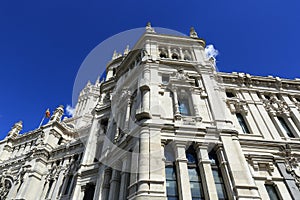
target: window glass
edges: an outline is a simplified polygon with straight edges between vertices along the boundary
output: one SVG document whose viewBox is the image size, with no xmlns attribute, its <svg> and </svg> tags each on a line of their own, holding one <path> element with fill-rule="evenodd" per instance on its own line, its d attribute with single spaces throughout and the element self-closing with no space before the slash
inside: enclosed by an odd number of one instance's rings
<svg viewBox="0 0 300 200">
<path fill-rule="evenodd" d="M 226 94 L 226 95 L 228 98 L 232 98 L 236 96 L 232 93 L 234 92 L 227 91 Z"/>
<path fill-rule="evenodd" d="M 168 84 L 169 80 L 169 76 L 167 75 L 163 75 L 162 78 L 162 83 L 164 84 Z"/>
<path fill-rule="evenodd" d="M 275 188 L 273 185 L 265 185 L 266 189 L 270 199 L 273 200 L 279 200 L 279 197 Z"/>
<path fill-rule="evenodd" d="M 213 150 L 210 154 L 209 152 L 209 158 L 211 162 L 211 166 L 214 180 L 219 200 L 227 200 L 226 190 L 225 187 L 225 183 L 224 183 L 221 171 L 219 167 L 219 163 L 217 159 L 217 156 Z"/>
<path fill-rule="evenodd" d="M 245 120 L 244 121 L 244 117 L 239 113 L 236 114 L 236 115 L 239 123 L 242 129 L 243 133 L 250 133 L 250 132 Z"/>
<path fill-rule="evenodd" d="M 166 184 L 167 196 L 168 200 L 173 200 L 178 199 L 178 190 L 177 183 L 176 172 L 174 166 L 170 165 L 168 167 L 167 165 L 165 169 L 166 175 Z"/>
<path fill-rule="evenodd" d="M 194 155 L 191 153 L 186 153 L 186 157 L 188 161 L 188 163 L 196 163 L 196 160 L 195 155 Z"/>
<path fill-rule="evenodd" d="M 294 138 L 294 134 L 293 136 L 292 132 L 287 124 L 283 118 L 278 116 L 279 117 L 277 117 L 280 123 L 286 134 L 290 137 Z"/>
<path fill-rule="evenodd" d="M 188 100 L 189 99 L 184 98 L 180 98 L 178 103 L 179 105 L 179 110 L 182 115 L 190 115 Z"/>
</svg>

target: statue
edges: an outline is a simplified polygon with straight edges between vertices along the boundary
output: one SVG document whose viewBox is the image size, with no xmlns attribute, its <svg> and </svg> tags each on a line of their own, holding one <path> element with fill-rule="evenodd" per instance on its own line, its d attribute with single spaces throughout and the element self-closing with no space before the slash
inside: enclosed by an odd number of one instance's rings
<svg viewBox="0 0 300 200">
<path fill-rule="evenodd" d="M 194 38 L 198 38 L 197 32 L 196 32 L 194 27 L 191 27 L 190 30 L 190 37 Z"/>
<path fill-rule="evenodd" d="M 155 33 L 154 29 L 152 27 L 150 22 L 148 22 L 146 26 L 146 32 L 151 33 Z"/>
</svg>

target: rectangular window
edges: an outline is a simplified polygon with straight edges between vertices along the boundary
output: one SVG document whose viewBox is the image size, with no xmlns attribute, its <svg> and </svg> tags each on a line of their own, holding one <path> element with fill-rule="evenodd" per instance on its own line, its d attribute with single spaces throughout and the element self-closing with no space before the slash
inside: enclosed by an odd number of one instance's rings
<svg viewBox="0 0 300 200">
<path fill-rule="evenodd" d="M 165 170 L 166 176 L 166 180 L 167 198 L 169 200 L 177 200 L 178 198 L 178 193 L 177 182 L 176 171 L 174 167 L 175 166 L 170 165 L 168 166 L 166 166 Z"/>
<path fill-rule="evenodd" d="M 226 95 L 228 98 L 232 98 L 235 97 L 234 93 L 230 91 L 226 91 Z"/>
<path fill-rule="evenodd" d="M 215 184 L 217 192 L 218 198 L 220 200 L 228 200 L 227 195 L 225 187 L 225 183 L 224 183 L 221 171 L 219 167 L 219 163 L 217 159 L 217 156 L 214 151 L 209 154 L 209 158 L 211 163 L 211 167 Z"/>
<path fill-rule="evenodd" d="M 243 133 L 249 134 L 250 132 L 246 122 L 243 116 L 241 115 L 243 114 L 237 113 L 236 116 L 240 125 L 242 129 Z"/>
<path fill-rule="evenodd" d="M 202 188 L 201 180 L 200 178 L 200 174 L 198 170 L 199 169 L 192 167 L 194 168 L 188 168 L 189 177 L 191 190 L 192 198 L 194 200 L 200 200 L 204 199 Z"/>
<path fill-rule="evenodd" d="M 181 114 L 186 116 L 190 116 L 191 115 L 190 110 L 189 103 L 187 98 L 179 98 L 178 102 L 179 108 L 180 115 Z"/>
<path fill-rule="evenodd" d="M 48 198 L 53 184 L 54 182 L 54 180 L 50 180 L 48 188 L 46 195 L 46 200 Z"/>
<path fill-rule="evenodd" d="M 64 194 L 65 195 L 69 194 L 69 189 L 70 189 L 73 178 L 73 175 L 69 175 L 67 184 L 65 189 Z"/>
<path fill-rule="evenodd" d="M 162 83 L 164 84 L 168 84 L 169 82 L 169 76 L 167 75 L 162 75 Z"/>
<path fill-rule="evenodd" d="M 279 121 L 281 126 L 285 132 L 285 134 L 292 138 L 294 138 L 294 136 L 291 130 L 288 125 L 284 119 L 284 118 L 277 116 L 277 117 Z"/>
<path fill-rule="evenodd" d="M 272 185 L 265 185 L 265 187 L 269 196 L 270 200 L 280 200 L 280 199 L 275 187 Z"/>
</svg>

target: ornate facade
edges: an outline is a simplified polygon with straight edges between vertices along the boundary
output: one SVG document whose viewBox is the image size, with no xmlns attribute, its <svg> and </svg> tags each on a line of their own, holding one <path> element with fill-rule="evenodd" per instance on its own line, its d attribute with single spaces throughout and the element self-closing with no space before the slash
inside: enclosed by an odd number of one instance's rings
<svg viewBox="0 0 300 200">
<path fill-rule="evenodd" d="M 300 80 L 281 79 L 277 77 L 262 77 L 241 73 L 224 73 L 216 71 L 214 58 L 206 58 L 204 40 L 199 38 L 192 27 L 189 37 L 158 34 L 148 23 L 145 33 L 139 40 L 132 50 L 126 49 L 123 55 L 115 53 L 112 60 L 108 63 L 106 80 L 93 84 L 89 82 L 80 94 L 73 117 L 61 119 L 64 111 L 62 105 L 54 111 L 48 123 L 33 131 L 21 134 L 22 122 L 16 123 L 0 144 L 0 199 L 29 200 L 49 199 L 102 200 L 164 200 L 169 199 L 192 200 L 224 200 L 277 199 L 292 200 L 300 199 L 300 131 Z"/>
</svg>

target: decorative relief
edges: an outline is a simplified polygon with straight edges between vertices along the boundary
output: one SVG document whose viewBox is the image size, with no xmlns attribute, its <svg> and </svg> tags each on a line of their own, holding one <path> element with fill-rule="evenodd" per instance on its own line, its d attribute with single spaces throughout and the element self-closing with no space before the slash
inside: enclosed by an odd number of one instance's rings
<svg viewBox="0 0 300 200">
<path fill-rule="evenodd" d="M 2 200 L 6 200 L 7 198 L 7 196 L 12 186 L 12 184 L 11 180 L 8 180 L 10 179 L 3 177 L 5 176 L 0 176 L 0 199 Z"/>
<path fill-rule="evenodd" d="M 272 160 L 266 159 L 259 157 L 255 157 L 251 155 L 246 155 L 248 162 L 252 167 L 254 170 L 255 171 L 264 172 L 264 171 L 269 173 L 271 175 L 274 171 L 275 168 Z"/>
<path fill-rule="evenodd" d="M 245 100 L 242 100 L 238 98 L 229 98 L 231 99 L 227 99 L 226 102 L 232 114 L 233 113 L 242 113 L 247 114 L 248 112 L 247 104 Z"/>
<path fill-rule="evenodd" d="M 266 77 L 254 77 L 249 74 L 232 72 L 232 75 L 224 74 L 219 74 L 220 78 L 221 77 L 218 81 L 223 83 L 230 84 L 236 84 L 243 87 L 260 87 L 274 88 L 280 90 L 284 89 L 293 90 L 300 90 L 300 85 L 298 81 L 288 80 L 282 80 L 281 78 L 277 77 L 270 76 Z"/>
<path fill-rule="evenodd" d="M 285 101 L 279 100 L 273 96 L 272 95 L 270 99 L 263 99 L 263 102 L 264 106 L 268 112 L 275 116 L 279 114 L 285 114 L 289 116 L 291 110 L 290 109 L 288 105 Z"/>
<path fill-rule="evenodd" d="M 300 155 L 292 153 L 291 147 L 290 144 L 286 144 L 286 146 L 282 146 L 279 153 L 277 154 L 279 155 L 283 157 L 284 157 L 285 161 L 286 171 L 294 177 L 296 184 L 299 190 L 300 190 Z"/>
</svg>

